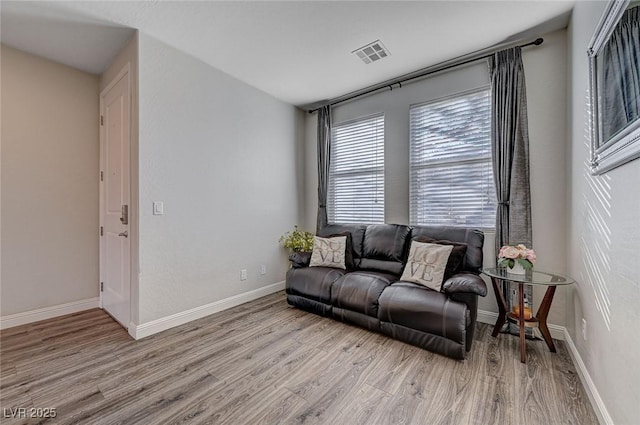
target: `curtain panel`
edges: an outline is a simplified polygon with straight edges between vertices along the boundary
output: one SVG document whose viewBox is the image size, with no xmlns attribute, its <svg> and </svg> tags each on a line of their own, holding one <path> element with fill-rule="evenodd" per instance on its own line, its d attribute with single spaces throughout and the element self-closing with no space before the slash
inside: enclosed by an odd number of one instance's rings
<svg viewBox="0 0 640 425">
<path fill-rule="evenodd" d="M 491 132 L 493 169 L 497 200 L 495 249 L 497 253 L 503 245 L 523 244 L 532 248 L 531 206 L 529 168 L 529 142 L 525 78 L 520 46 L 495 53 L 489 60 L 491 79 L 492 102 Z M 503 290 L 509 311 L 512 307 L 512 295 L 508 283 L 504 282 Z M 530 286 L 525 286 L 527 299 L 532 303 L 532 291 Z M 509 332 L 518 332 L 517 325 L 507 324 Z"/>
<path fill-rule="evenodd" d="M 331 145 L 331 105 L 321 107 L 318 111 L 317 144 L 318 182 L 318 207 L 316 233 L 326 226 L 328 221 L 327 214 L 327 203 L 328 183 L 330 167 Z"/>
<path fill-rule="evenodd" d="M 602 105 L 602 140 L 606 141 L 640 116 L 640 67 L 631 65 L 640 62 L 640 5 L 625 12 L 602 51 L 603 58 Z"/>
</svg>

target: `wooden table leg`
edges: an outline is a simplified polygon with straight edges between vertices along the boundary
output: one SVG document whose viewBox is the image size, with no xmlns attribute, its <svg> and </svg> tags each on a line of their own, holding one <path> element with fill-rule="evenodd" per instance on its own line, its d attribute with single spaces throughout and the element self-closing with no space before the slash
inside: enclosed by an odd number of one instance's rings
<svg viewBox="0 0 640 425">
<path fill-rule="evenodd" d="M 550 351 L 555 353 L 556 349 L 552 339 L 551 335 L 547 326 L 547 319 L 554 295 L 557 286 L 549 286 L 546 291 L 545 295 L 537 313 L 537 318 L 539 323 L 539 327 L 545 341 Z"/>
<path fill-rule="evenodd" d="M 524 305 L 524 286 L 523 282 L 518 284 L 519 300 L 519 317 L 518 321 L 519 325 L 520 351 L 520 358 L 522 363 L 526 363 L 526 337 L 525 328 Z"/>
<path fill-rule="evenodd" d="M 498 306 L 499 311 L 498 318 L 494 327 L 492 334 L 493 337 L 497 337 L 502 328 L 506 321 L 507 307 L 505 299 L 502 290 L 499 286 L 497 278 L 491 277 L 492 282 L 495 296 Z"/>
</svg>

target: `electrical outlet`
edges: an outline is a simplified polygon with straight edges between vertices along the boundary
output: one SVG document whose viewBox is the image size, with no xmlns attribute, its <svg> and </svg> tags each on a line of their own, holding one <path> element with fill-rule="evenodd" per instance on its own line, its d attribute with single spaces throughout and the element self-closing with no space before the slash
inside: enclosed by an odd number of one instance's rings
<svg viewBox="0 0 640 425">
<path fill-rule="evenodd" d="M 246 269 L 242 269 L 240 272 L 240 280 L 242 281 L 247 280 L 247 271 Z"/>
<path fill-rule="evenodd" d="M 265 275 L 267 271 L 267 269 L 266 265 L 261 265 L 260 268 L 260 273 L 261 275 Z"/>
<path fill-rule="evenodd" d="M 587 322 L 585 318 L 582 318 L 582 335 L 584 340 L 586 341 L 587 339 Z"/>
</svg>

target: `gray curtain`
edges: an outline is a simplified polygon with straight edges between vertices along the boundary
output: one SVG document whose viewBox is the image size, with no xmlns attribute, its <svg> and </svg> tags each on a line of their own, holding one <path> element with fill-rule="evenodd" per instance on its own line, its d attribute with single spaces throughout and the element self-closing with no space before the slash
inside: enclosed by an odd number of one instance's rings
<svg viewBox="0 0 640 425">
<path fill-rule="evenodd" d="M 520 47 L 514 47 L 494 54 L 489 60 L 491 79 L 492 101 L 491 135 L 492 139 L 493 169 L 498 204 L 496 216 L 496 235 L 495 242 L 496 254 L 502 245 L 523 244 L 532 248 L 531 209 L 529 170 L 529 143 L 525 79 Z M 509 310 L 511 309 L 512 293 L 506 282 L 503 289 Z M 532 305 L 532 289 L 527 285 L 527 298 Z M 517 333 L 517 326 L 509 326 L 508 331 Z"/>
<path fill-rule="evenodd" d="M 602 55 L 603 72 L 602 81 L 602 132 L 603 140 L 607 140 L 616 133 L 640 116 L 640 68 L 638 64 L 640 60 L 640 5 L 626 11 L 613 31 L 609 40 L 603 48 Z"/>
<path fill-rule="evenodd" d="M 328 223 L 327 210 L 327 202 L 328 184 L 330 165 L 331 143 L 331 105 L 321 107 L 318 111 L 317 145 L 318 177 L 318 203 L 317 226 L 316 232 L 319 232 Z"/>
</svg>

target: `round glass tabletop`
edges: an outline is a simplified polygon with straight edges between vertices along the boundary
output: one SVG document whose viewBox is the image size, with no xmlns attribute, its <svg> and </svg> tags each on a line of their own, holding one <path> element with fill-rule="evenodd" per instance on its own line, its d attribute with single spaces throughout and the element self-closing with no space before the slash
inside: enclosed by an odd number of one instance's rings
<svg viewBox="0 0 640 425">
<path fill-rule="evenodd" d="M 565 285 L 574 283 L 573 279 L 569 277 L 555 273 L 551 273 L 537 270 L 529 270 L 524 274 L 518 274 L 508 273 L 509 268 L 499 267 L 497 268 L 483 268 L 482 273 L 494 278 L 520 283 L 535 285 L 545 285 L 549 286 L 556 285 Z"/>
</svg>

